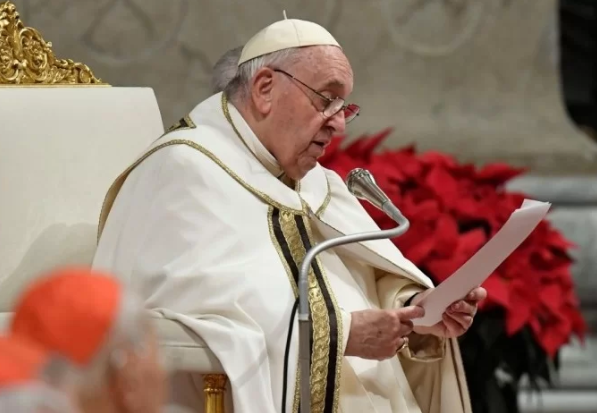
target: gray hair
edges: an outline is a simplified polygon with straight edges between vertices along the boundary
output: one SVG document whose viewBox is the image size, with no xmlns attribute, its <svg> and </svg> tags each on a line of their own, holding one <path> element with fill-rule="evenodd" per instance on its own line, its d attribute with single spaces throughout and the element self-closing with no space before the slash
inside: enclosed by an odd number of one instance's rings
<svg viewBox="0 0 597 413">
<path fill-rule="evenodd" d="M 40 381 L 4 389 L 0 393 L 0 411 L 14 413 L 38 413 L 39 411 L 55 413 L 76 413 L 77 410 L 73 404 L 66 395 L 41 382 Z"/>
<path fill-rule="evenodd" d="M 242 52 L 243 46 L 239 46 L 224 53 L 216 63 L 213 68 L 213 72 L 211 82 L 212 92 L 215 94 L 223 91 L 231 80 L 236 76 L 239 60 Z"/>
<path fill-rule="evenodd" d="M 250 93 L 250 83 L 252 79 L 259 70 L 264 67 L 279 67 L 283 65 L 287 66 L 296 62 L 301 48 L 289 48 L 252 59 L 238 66 L 235 76 L 229 81 L 223 91 L 229 99 L 233 101 L 246 99 Z"/>
<path fill-rule="evenodd" d="M 79 388 L 80 395 L 84 397 L 93 395 L 99 389 L 105 386 L 108 373 L 113 369 L 124 368 L 127 362 L 126 350 L 132 350 L 140 354 L 146 350 L 147 326 L 150 321 L 144 309 L 143 301 L 136 295 L 125 289 L 118 317 L 110 332 L 109 336 L 101 349 L 88 366 L 84 367 L 82 373 L 82 384 Z"/>
</svg>

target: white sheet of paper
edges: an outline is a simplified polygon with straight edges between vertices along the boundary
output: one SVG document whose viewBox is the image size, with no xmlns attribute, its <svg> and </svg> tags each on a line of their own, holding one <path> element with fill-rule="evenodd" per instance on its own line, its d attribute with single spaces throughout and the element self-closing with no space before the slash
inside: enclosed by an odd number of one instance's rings
<svg viewBox="0 0 597 413">
<path fill-rule="evenodd" d="M 550 203 L 525 199 L 521 207 L 512 213 L 505 225 L 472 257 L 461 267 L 437 287 L 418 304 L 424 307 L 426 311 L 424 317 L 412 320 L 415 326 L 431 326 L 442 320 L 442 315 L 449 305 L 463 298 L 474 288 L 481 285 L 494 271 L 531 233 L 535 228 L 545 217 L 550 208 Z"/>
</svg>

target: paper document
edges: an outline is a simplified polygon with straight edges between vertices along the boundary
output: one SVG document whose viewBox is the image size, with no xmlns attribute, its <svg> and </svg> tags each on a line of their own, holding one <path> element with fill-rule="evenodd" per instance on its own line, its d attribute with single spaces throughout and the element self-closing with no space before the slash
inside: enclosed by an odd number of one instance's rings
<svg viewBox="0 0 597 413">
<path fill-rule="evenodd" d="M 431 326 L 442 320 L 442 315 L 449 305 L 463 298 L 474 288 L 481 285 L 495 270 L 531 233 L 535 228 L 545 217 L 551 205 L 550 203 L 525 199 L 521 207 L 512 213 L 505 225 L 472 257 L 461 267 L 437 287 L 418 304 L 426 309 L 425 317 L 412 320 L 415 326 Z"/>
</svg>

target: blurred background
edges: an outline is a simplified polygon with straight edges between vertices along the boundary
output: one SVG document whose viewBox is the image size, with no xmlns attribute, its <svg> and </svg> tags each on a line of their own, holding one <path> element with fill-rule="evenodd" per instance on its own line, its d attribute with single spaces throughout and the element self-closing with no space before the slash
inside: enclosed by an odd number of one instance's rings
<svg viewBox="0 0 597 413">
<path fill-rule="evenodd" d="M 90 65 L 97 77 L 114 86 L 146 86 L 155 90 L 165 127 L 174 123 L 210 94 L 211 67 L 226 50 L 241 45 L 261 28 L 281 18 L 284 9 L 289 17 L 313 20 L 328 28 L 343 46 L 355 70 L 355 88 L 351 99 L 362 106 L 362 114 L 347 132 L 350 139 L 390 127 L 394 129 L 383 145 L 388 148 L 397 148 L 414 143 L 420 150 L 437 150 L 478 165 L 498 161 L 529 168 L 528 174 L 509 183 L 509 187 L 554 204 L 549 220 L 579 247 L 572 249 L 574 282 L 588 330 L 583 347 L 574 339 L 559 352 L 560 368 L 552 388 L 546 387 L 538 397 L 521 381 L 515 392 L 523 411 L 568 412 L 597 412 L 597 307 L 597 0 L 584 0 L 312 0 L 13 0 L 27 26 L 37 28 L 52 45 L 56 55 Z M 477 407 L 475 413 L 506 411 L 487 406 Z"/>
</svg>

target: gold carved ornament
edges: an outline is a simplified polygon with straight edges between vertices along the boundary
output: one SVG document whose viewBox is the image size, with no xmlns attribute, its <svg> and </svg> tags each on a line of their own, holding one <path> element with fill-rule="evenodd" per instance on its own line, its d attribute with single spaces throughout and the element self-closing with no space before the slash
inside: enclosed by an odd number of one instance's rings
<svg viewBox="0 0 597 413">
<path fill-rule="evenodd" d="M 97 85 L 110 86 L 94 76 L 90 68 L 84 64 L 75 62 L 69 59 L 57 59 L 51 48 L 53 44 L 45 41 L 36 29 L 24 26 L 14 4 L 9 1 L 0 3 L 0 85 Z"/>
</svg>

